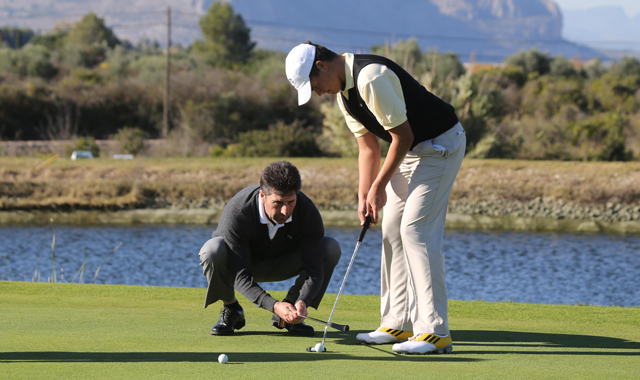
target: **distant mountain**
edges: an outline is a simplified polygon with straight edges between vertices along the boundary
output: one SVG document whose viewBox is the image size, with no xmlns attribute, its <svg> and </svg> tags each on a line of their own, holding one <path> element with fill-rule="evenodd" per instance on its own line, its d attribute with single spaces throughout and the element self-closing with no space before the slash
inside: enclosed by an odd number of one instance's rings
<svg viewBox="0 0 640 380">
<path fill-rule="evenodd" d="M 338 51 L 368 51 L 372 45 L 379 45 L 396 40 L 416 37 L 422 48 L 456 52 L 466 61 L 473 55 L 477 61 L 500 62 L 508 55 L 522 49 L 536 48 L 554 55 L 561 53 L 568 57 L 591 58 L 600 54 L 591 49 L 567 41 L 562 38 L 563 18 L 557 4 L 550 0 L 336 0 L 311 1 L 290 0 L 228 0 L 243 17 L 252 30 L 252 37 L 259 47 L 286 51 L 295 45 L 309 39 Z M 165 43 L 167 6 L 172 7 L 172 41 L 186 45 L 201 37 L 197 20 L 214 0 L 0 0 L 0 24 L 29 27 L 37 31 L 51 30 L 56 23 L 76 21 L 89 11 L 95 12 L 111 26 L 119 37 L 135 42 L 145 38 Z"/>
<path fill-rule="evenodd" d="M 464 61 L 474 55 L 476 60 L 499 62 L 506 56 L 522 49 L 537 48 L 555 55 L 561 53 L 568 57 L 589 58 L 600 55 L 594 51 L 562 39 L 562 15 L 555 2 L 548 0 L 405 0 L 390 1 L 370 0 L 326 0 L 319 2 L 303 2 L 296 0 L 263 1 L 245 0 L 230 0 L 236 10 L 241 13 L 252 29 L 254 38 L 259 45 L 282 50 L 309 39 L 338 51 L 366 51 L 374 44 L 380 45 L 398 39 L 406 39 L 414 35 L 423 48 L 457 52 Z M 206 0 L 202 5 L 206 6 L 213 0 Z"/>
<path fill-rule="evenodd" d="M 628 16 L 622 7 L 616 6 L 606 6 L 582 10 L 570 10 L 564 11 L 565 21 L 565 27 L 563 33 L 564 38 L 572 41 L 581 42 L 585 45 L 604 50 L 624 50 L 640 53 L 640 14 L 637 14 L 633 17 Z"/>
</svg>

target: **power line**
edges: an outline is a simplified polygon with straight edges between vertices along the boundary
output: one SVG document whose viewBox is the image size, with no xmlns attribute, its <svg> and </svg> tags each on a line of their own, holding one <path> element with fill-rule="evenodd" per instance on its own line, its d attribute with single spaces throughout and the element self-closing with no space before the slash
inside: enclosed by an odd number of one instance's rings
<svg viewBox="0 0 640 380">
<path fill-rule="evenodd" d="M 359 34 L 386 37 L 392 36 L 409 38 L 414 37 L 424 39 L 453 40 L 457 41 L 478 42 L 500 42 L 537 43 L 569 43 L 565 40 L 551 39 L 516 39 L 484 37 L 453 36 L 439 35 L 430 35 L 413 33 L 395 32 L 382 32 L 378 31 L 354 29 L 334 28 L 321 27 L 295 24 L 286 24 L 273 22 L 252 20 L 246 20 L 251 23 L 266 25 L 282 28 L 284 27 L 297 28 L 325 31 L 333 31 L 352 34 Z"/>
<path fill-rule="evenodd" d="M 640 43 L 640 40 L 636 40 L 614 41 L 616 40 L 605 41 L 601 40 L 597 41 L 573 41 L 561 39 L 537 39 L 515 38 L 476 37 L 462 36 L 432 35 L 410 33 L 402 32 L 398 33 L 394 32 L 385 32 L 369 30 L 313 26 L 296 24 L 285 24 L 277 22 L 266 21 L 250 19 L 246 19 L 247 23 L 251 24 L 271 26 L 278 28 L 298 28 L 325 31 L 326 32 L 337 32 L 378 36 L 383 37 L 387 37 L 392 36 L 409 38 L 414 37 L 423 39 L 454 40 L 466 42 L 483 42 L 506 43 L 510 42 L 515 43 L 543 43 L 548 44 L 587 43 Z M 195 25 L 191 26 L 183 24 L 179 26 L 187 28 L 191 27 L 200 29 Z M 179 12 L 184 14 L 199 15 L 195 13 Z"/>
<path fill-rule="evenodd" d="M 402 32 L 394 32 L 360 29 L 342 28 L 284 23 L 252 19 L 244 19 L 248 24 L 268 26 L 279 28 L 294 28 L 327 32 L 338 32 L 342 33 L 366 35 L 388 38 L 391 36 L 401 38 L 409 38 L 413 37 L 421 39 L 469 42 L 536 44 L 565 44 L 569 43 L 586 44 L 619 44 L 640 43 L 640 40 L 610 40 L 574 41 L 562 39 L 539 39 L 517 38 L 478 37 L 466 36 L 437 35 Z M 85 12 L 76 12 L 54 13 L 44 15 L 28 15 L 0 17 L 0 22 L 5 20 L 10 21 L 18 19 L 29 19 L 45 17 L 84 16 L 91 11 Z M 147 16 L 153 14 L 164 15 L 166 11 L 140 11 L 136 12 L 95 12 L 99 17 L 124 15 L 129 16 L 143 15 Z M 109 25 L 110 28 L 128 28 L 150 26 L 167 25 L 163 22 L 135 22 L 128 24 L 117 24 Z M 185 15 L 200 17 L 204 15 L 195 12 L 171 9 L 171 11 Z M 185 28 L 200 29 L 198 25 L 172 24 L 178 27 Z"/>
<path fill-rule="evenodd" d="M 484 37 L 455 36 L 437 35 L 430 35 L 402 32 L 390 32 L 369 30 L 341 28 L 307 25 L 295 24 L 290 24 L 270 21 L 251 19 L 244 19 L 249 24 L 273 26 L 280 28 L 289 27 L 334 32 L 352 33 L 388 37 L 391 35 L 409 38 L 412 37 L 428 39 L 454 40 L 474 42 L 475 41 L 501 42 L 537 43 L 566 43 L 571 41 L 560 39 L 548 39 L 506 38 Z M 203 16 L 197 13 L 180 11 L 180 13 L 188 15 Z"/>
<path fill-rule="evenodd" d="M 461 57 L 469 57 L 474 56 L 475 58 L 490 59 L 503 59 L 509 55 L 487 55 L 475 53 L 463 53 L 455 52 L 455 54 Z M 355 51 L 360 51 L 367 52 L 371 50 L 371 47 L 365 47 L 352 44 L 346 44 L 339 42 L 328 42 L 332 46 L 337 46 L 345 48 L 349 48 Z M 267 38 L 274 40 L 296 44 L 300 43 L 300 40 L 298 39 L 267 35 L 263 34 L 255 34 L 254 36 L 260 37 Z"/>
<path fill-rule="evenodd" d="M 62 17 L 81 17 L 86 15 L 89 13 L 93 13 L 100 17 L 126 15 L 126 16 L 135 15 L 162 14 L 166 11 L 141 11 L 133 12 L 129 11 L 117 12 L 99 12 L 91 10 L 87 10 L 86 12 L 68 12 L 58 13 L 23 15 L 18 15 L 0 16 L 0 20 L 32 19 L 39 18 Z"/>
</svg>

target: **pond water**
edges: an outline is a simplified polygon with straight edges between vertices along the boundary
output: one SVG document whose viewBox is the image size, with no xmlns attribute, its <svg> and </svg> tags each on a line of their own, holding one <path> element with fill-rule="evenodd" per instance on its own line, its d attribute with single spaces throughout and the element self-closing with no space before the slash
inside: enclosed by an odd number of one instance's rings
<svg viewBox="0 0 640 380">
<path fill-rule="evenodd" d="M 509 301 L 542 304 L 579 304 L 629 306 L 640 306 L 640 236 L 592 234 L 446 231 L 444 242 L 446 258 L 448 295 L 451 300 Z M 98 267 L 107 254 L 120 243 L 123 243 L 102 265 L 95 283 L 206 288 L 206 280 L 202 274 L 197 253 L 212 231 L 211 227 L 150 225 L 131 227 L 76 227 L 72 226 L 40 227 L 0 227 L 0 280 L 31 281 L 37 269 L 40 282 L 51 276 L 51 243 L 55 231 L 55 262 L 59 282 L 61 267 L 64 271 L 64 282 L 70 282 L 81 266 L 86 248 L 87 256 L 83 283 L 91 283 Z M 343 294 L 379 295 L 381 231 L 373 228 L 368 233 L 359 251 Z M 343 255 L 327 291 L 337 293 L 355 246 L 359 228 L 326 228 L 326 235 L 336 238 L 341 244 Z M 294 280 L 262 284 L 266 290 L 287 290 Z M 80 282 L 79 274 L 73 282 Z"/>
</svg>

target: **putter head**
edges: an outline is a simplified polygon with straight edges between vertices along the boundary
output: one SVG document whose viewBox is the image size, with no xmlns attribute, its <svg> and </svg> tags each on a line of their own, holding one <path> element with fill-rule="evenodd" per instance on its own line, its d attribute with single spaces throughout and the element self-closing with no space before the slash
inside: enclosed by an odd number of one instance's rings
<svg viewBox="0 0 640 380">
<path fill-rule="evenodd" d="M 311 346 L 313 347 L 308 347 L 307 346 L 306 351 L 311 352 L 317 352 L 315 346 Z M 327 351 L 325 347 L 322 347 L 322 351 L 319 352 L 325 352 Z"/>
</svg>

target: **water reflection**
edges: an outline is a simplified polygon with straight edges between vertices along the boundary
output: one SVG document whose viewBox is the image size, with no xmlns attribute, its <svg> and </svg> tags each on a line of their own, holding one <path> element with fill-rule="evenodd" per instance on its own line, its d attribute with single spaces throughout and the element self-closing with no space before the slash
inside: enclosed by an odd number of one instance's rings
<svg viewBox="0 0 640 380">
<path fill-rule="evenodd" d="M 534 303 L 565 304 L 585 303 L 599 305 L 640 306 L 640 293 L 637 280 L 640 276 L 640 236 L 612 236 L 608 235 L 446 231 L 444 251 L 446 255 L 448 293 L 450 298 L 460 300 L 512 301 Z M 82 264 L 85 247 L 88 251 L 84 282 L 92 282 L 95 271 L 105 255 L 122 241 L 123 245 L 102 265 L 96 283 L 188 287 L 206 287 L 206 281 L 198 264 L 197 252 L 210 235 L 211 227 L 177 226 L 102 227 L 81 227 L 59 226 L 55 228 L 56 240 L 55 246 L 57 275 L 60 279 L 60 267 L 64 270 L 66 283 L 70 281 Z M 0 262 L 0 272 L 5 280 L 31 281 L 37 266 L 41 282 L 51 276 L 51 227 L 2 227 L 0 231 L 0 256 L 7 257 Z M 381 232 L 374 228 L 366 235 L 344 290 L 344 294 L 379 294 L 379 277 Z M 328 290 L 337 294 L 360 228 L 344 229 L 328 228 L 326 233 L 339 241 L 344 251 Z M 286 290 L 294 281 L 262 284 L 268 290 Z"/>
</svg>

